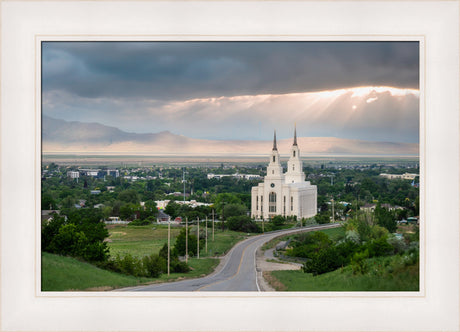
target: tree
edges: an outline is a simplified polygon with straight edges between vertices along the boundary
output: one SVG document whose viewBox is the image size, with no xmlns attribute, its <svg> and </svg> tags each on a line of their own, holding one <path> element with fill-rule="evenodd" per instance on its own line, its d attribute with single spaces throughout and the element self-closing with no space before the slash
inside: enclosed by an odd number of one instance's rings
<svg viewBox="0 0 460 332">
<path fill-rule="evenodd" d="M 177 203 L 173 201 L 170 201 L 166 207 L 164 211 L 167 214 L 173 218 L 173 219 L 177 217 L 181 208 L 181 206 Z"/>
<path fill-rule="evenodd" d="M 118 196 L 118 200 L 119 200 L 126 203 L 133 203 L 135 204 L 139 202 L 138 194 L 136 190 L 134 189 L 128 189 L 121 191 Z"/>
<path fill-rule="evenodd" d="M 216 197 L 214 202 L 214 206 L 218 214 L 224 215 L 224 218 L 228 217 L 227 216 L 227 205 L 232 204 L 240 204 L 242 203 L 239 197 L 234 194 L 228 193 L 219 193 Z"/>
<path fill-rule="evenodd" d="M 132 204 L 123 204 L 120 208 L 120 215 L 121 219 L 126 220 L 131 220 L 133 219 L 134 211 L 134 205 Z"/>
<path fill-rule="evenodd" d="M 259 227 L 249 216 L 242 215 L 240 216 L 235 216 L 228 218 L 227 223 L 228 228 L 231 230 L 245 232 L 251 232 L 256 233 L 260 232 L 260 228 Z"/>
<path fill-rule="evenodd" d="M 392 213 L 386 209 L 381 207 L 379 202 L 374 211 L 375 219 L 377 220 L 377 224 L 384 227 L 391 233 L 397 232 L 396 231 L 397 227 L 397 223 Z"/>
<path fill-rule="evenodd" d="M 101 210 L 93 209 L 70 209 L 62 212 L 67 216 L 67 220 L 62 216 L 54 216 L 52 220 L 42 228 L 42 250 L 61 255 L 67 255 L 81 258 L 88 261 L 106 261 L 108 257 L 108 249 L 104 239 L 108 237 L 108 232 L 103 222 L 101 222 L 102 216 Z"/>
<path fill-rule="evenodd" d="M 232 203 L 230 204 L 225 205 L 225 217 L 228 218 L 235 216 L 246 216 L 247 214 L 247 210 L 245 205 L 241 204 Z"/>
<path fill-rule="evenodd" d="M 286 219 L 282 216 L 281 215 L 277 215 L 273 217 L 271 221 L 274 230 L 279 229 L 286 223 Z"/>
<path fill-rule="evenodd" d="M 174 250 L 177 254 L 181 256 L 185 256 L 186 252 L 186 241 L 185 228 L 182 228 L 178 236 L 176 237 L 176 241 L 174 246 Z M 197 239 L 196 235 L 192 234 L 190 234 L 190 229 L 188 229 L 188 255 L 190 256 L 194 256 L 197 252 Z"/>
<path fill-rule="evenodd" d="M 46 194 L 46 193 L 42 195 L 41 204 L 41 209 L 44 210 L 52 210 L 57 208 L 56 202 L 53 197 L 49 194 Z"/>
</svg>

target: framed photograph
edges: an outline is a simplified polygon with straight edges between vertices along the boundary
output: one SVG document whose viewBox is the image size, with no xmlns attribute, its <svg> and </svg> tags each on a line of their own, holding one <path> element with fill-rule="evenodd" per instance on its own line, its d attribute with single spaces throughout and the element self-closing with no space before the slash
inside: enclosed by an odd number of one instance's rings
<svg viewBox="0 0 460 332">
<path fill-rule="evenodd" d="M 289 2 L 174 2 L 26 2 L 4 1 L 2 5 L 1 126 L 1 330 L 6 331 L 142 331 L 213 330 L 430 331 L 460 329 L 459 264 L 459 5 L 458 1 L 332 2 L 301 1 Z"/>
</svg>

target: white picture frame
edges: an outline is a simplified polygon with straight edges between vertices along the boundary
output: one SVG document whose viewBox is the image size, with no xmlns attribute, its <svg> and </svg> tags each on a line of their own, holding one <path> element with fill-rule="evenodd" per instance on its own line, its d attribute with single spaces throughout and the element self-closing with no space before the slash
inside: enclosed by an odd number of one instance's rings
<svg viewBox="0 0 460 332">
<path fill-rule="evenodd" d="M 460 330 L 459 197 L 459 1 L 416 1 L 288 1 L 140 1 L 136 2 L 122 1 L 5 1 L 1 2 L 1 150 L 0 241 L 1 245 L 0 322 L 1 331 L 242 331 L 456 331 Z M 268 293 L 258 294 L 236 293 L 194 293 L 142 294 L 111 292 L 41 292 L 39 282 L 40 250 L 39 246 L 40 183 L 40 41 L 45 40 L 416 40 L 421 42 L 420 64 L 421 114 L 421 213 L 423 225 L 421 232 L 421 292 L 395 293 Z"/>
</svg>

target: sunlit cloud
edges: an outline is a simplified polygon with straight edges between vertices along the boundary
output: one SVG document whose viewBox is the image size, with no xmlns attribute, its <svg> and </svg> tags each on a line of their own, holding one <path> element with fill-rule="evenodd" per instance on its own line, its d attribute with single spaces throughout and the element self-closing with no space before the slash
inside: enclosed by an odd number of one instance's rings
<svg viewBox="0 0 460 332">
<path fill-rule="evenodd" d="M 89 122 L 99 122 L 132 132 L 158 132 L 166 130 L 189 137 L 207 139 L 268 139 L 275 128 L 280 137 L 290 137 L 294 123 L 297 123 L 298 132 L 305 136 L 325 136 L 373 140 L 418 142 L 419 91 L 411 89 L 400 89 L 392 87 L 357 87 L 334 91 L 275 94 L 247 95 L 226 97 L 196 98 L 182 101 L 162 102 L 152 99 L 135 100 L 113 99 L 95 99 L 93 104 L 90 99 L 78 104 L 78 108 L 73 107 L 69 108 L 67 118 Z M 54 116 L 53 109 L 58 109 L 62 113 L 63 107 L 49 104 L 50 111 L 48 115 Z"/>
</svg>

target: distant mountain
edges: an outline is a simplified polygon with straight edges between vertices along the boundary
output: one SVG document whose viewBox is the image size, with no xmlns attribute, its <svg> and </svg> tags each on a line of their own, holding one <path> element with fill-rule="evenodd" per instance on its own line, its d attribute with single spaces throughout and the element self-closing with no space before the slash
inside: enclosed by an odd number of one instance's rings
<svg viewBox="0 0 460 332">
<path fill-rule="evenodd" d="M 190 138 L 165 131 L 158 133 L 145 134 L 129 133 L 114 127 L 107 126 L 97 123 L 70 122 L 43 116 L 42 121 L 42 145 L 43 153 L 95 154 L 152 155 L 170 155 L 174 154 L 189 155 L 265 155 L 270 153 L 272 146 L 272 141 L 224 140 L 206 140 Z M 390 155 L 419 155 L 419 145 L 410 143 L 384 142 L 376 142 L 328 137 L 299 137 L 298 142 L 302 155 Z M 288 154 L 292 143 L 292 139 L 278 140 L 278 149 L 281 155 Z"/>
</svg>

